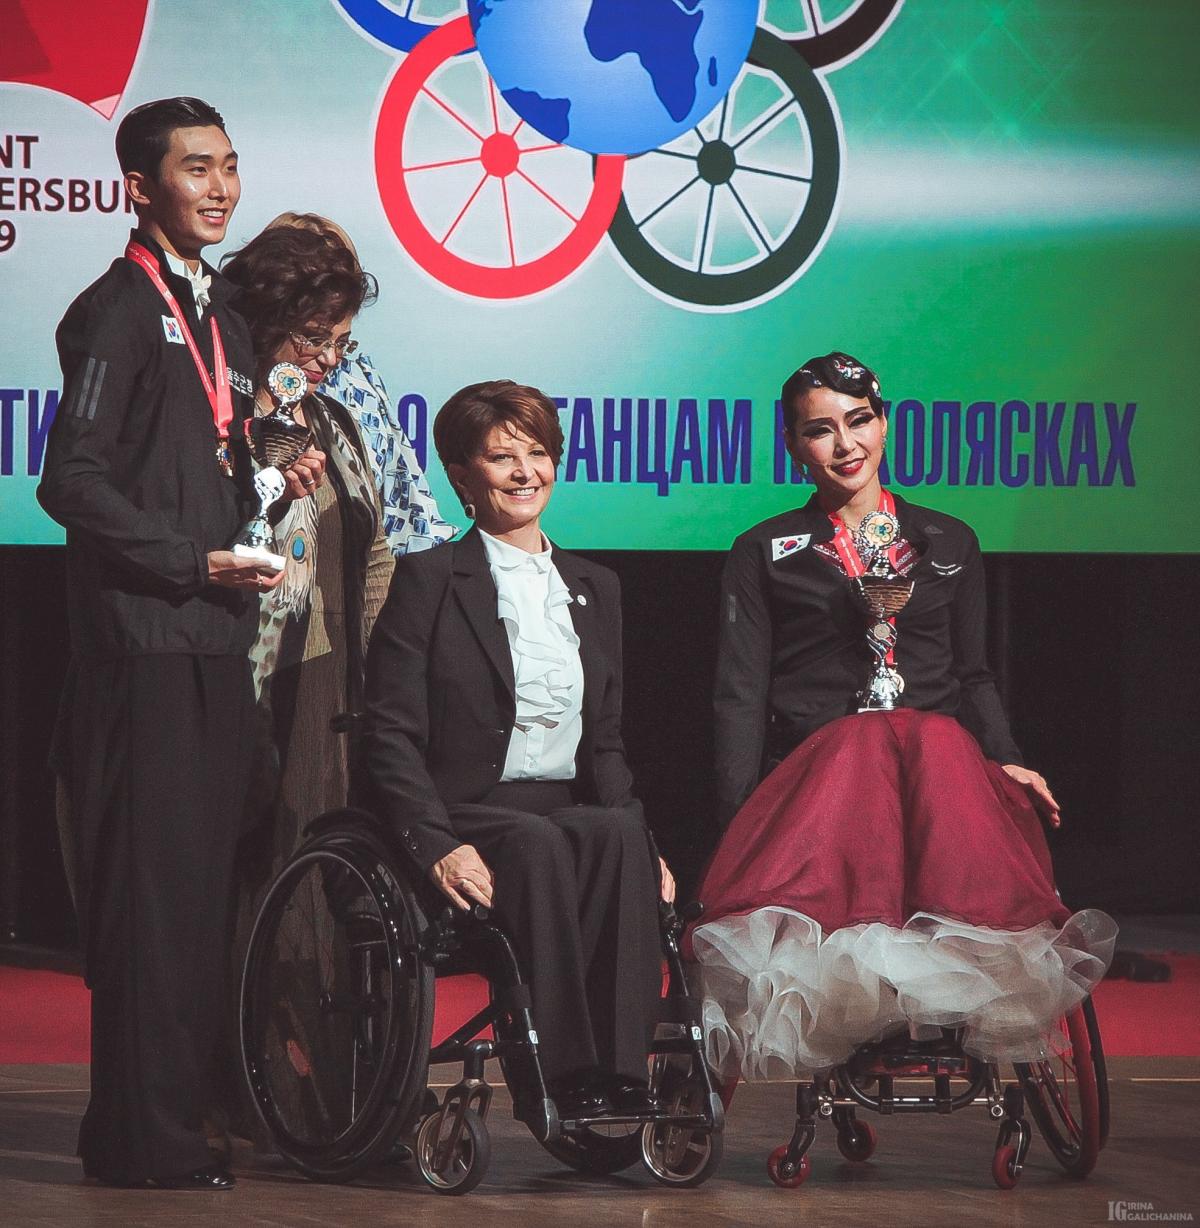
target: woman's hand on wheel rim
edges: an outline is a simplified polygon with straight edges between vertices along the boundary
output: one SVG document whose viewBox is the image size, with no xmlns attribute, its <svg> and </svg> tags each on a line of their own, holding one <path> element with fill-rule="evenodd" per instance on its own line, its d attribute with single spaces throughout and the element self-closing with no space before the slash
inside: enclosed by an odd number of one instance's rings
<svg viewBox="0 0 1200 1228">
<path fill-rule="evenodd" d="M 467 911 L 476 903 L 490 908 L 492 904 L 494 876 L 475 848 L 464 843 L 430 866 L 429 875 L 436 886 L 459 909 Z"/>
</svg>

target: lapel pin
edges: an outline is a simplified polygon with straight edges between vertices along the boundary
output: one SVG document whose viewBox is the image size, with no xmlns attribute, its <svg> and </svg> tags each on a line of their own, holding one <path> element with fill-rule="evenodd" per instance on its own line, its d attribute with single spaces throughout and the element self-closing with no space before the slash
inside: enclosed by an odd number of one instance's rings
<svg viewBox="0 0 1200 1228">
<path fill-rule="evenodd" d="M 580 606 L 584 606 L 588 605 L 586 595 L 581 594 L 575 598 L 577 602 Z"/>
</svg>

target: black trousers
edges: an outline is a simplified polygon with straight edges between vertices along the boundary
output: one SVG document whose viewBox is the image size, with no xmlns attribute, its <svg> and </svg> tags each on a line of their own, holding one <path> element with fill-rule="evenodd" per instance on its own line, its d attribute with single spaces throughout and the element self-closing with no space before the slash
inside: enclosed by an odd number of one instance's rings
<svg viewBox="0 0 1200 1228">
<path fill-rule="evenodd" d="M 74 667 L 57 752 L 77 836 L 76 896 L 85 950 L 85 970 L 92 990 L 91 1097 L 80 1131 L 78 1150 L 87 1174 L 125 1182 L 179 1175 L 210 1163 L 201 1122 L 210 1100 L 211 1061 L 221 1010 L 232 867 L 245 793 L 253 693 L 248 660 L 238 657 L 161 654 Z"/>
<path fill-rule="evenodd" d="M 512 938 L 529 984 L 544 1073 L 549 1081 L 595 1065 L 617 1075 L 646 1079 L 648 1046 L 657 1017 L 662 973 L 657 907 L 658 873 L 640 811 L 571 803 L 568 785 L 552 782 L 516 782 L 497 786 L 482 803 L 452 805 L 449 812 L 457 835 L 476 848 L 495 875 L 494 910 Z"/>
</svg>

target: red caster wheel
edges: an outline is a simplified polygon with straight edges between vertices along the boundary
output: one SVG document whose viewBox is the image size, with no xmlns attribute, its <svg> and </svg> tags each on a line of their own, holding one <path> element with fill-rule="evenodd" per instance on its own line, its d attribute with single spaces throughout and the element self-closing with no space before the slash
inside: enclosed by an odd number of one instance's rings
<svg viewBox="0 0 1200 1228">
<path fill-rule="evenodd" d="M 811 1173 L 811 1161 L 807 1154 L 802 1155 L 796 1163 L 786 1164 L 788 1145 L 784 1144 L 774 1150 L 767 1159 L 767 1171 L 773 1183 L 782 1188 L 797 1188 L 807 1180 Z"/>
<path fill-rule="evenodd" d="M 874 1154 L 877 1144 L 877 1133 L 869 1123 L 856 1121 L 847 1128 L 839 1129 L 837 1135 L 837 1145 L 840 1152 L 845 1159 L 852 1162 L 864 1162 Z"/>
<path fill-rule="evenodd" d="M 1017 1151 L 1014 1146 L 1006 1145 L 996 1149 L 993 1157 L 992 1168 L 992 1176 L 997 1186 L 1002 1189 L 1010 1189 L 1015 1187 L 1019 1178 L 1019 1170 L 1016 1164 Z"/>
</svg>

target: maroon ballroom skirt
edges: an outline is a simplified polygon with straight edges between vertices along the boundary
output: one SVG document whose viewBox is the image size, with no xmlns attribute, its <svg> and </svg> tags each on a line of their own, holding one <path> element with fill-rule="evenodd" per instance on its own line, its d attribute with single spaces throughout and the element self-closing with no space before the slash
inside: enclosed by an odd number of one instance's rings
<svg viewBox="0 0 1200 1228">
<path fill-rule="evenodd" d="M 1071 915 L 1057 895 L 1041 823 L 1023 787 L 982 755 L 976 741 L 949 716 L 904 709 L 847 716 L 816 731 L 763 781 L 727 829 L 698 892 L 706 913 L 688 937 L 704 1007 L 710 1061 L 726 1076 L 792 1077 L 841 1063 L 860 1044 L 906 1028 L 917 1040 L 960 1027 L 965 1050 L 988 1060 L 1039 1060 L 1053 1049 L 1057 1020 L 1080 1002 L 1106 971 L 1117 933 L 1111 918 L 1093 909 Z"/>
</svg>

